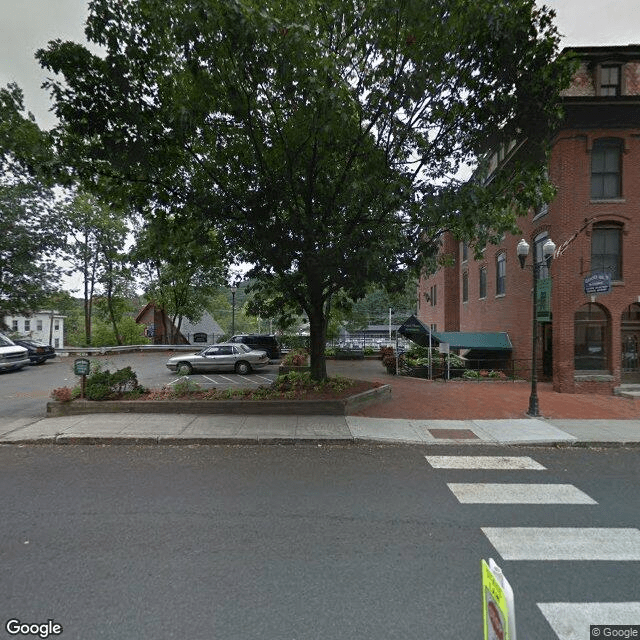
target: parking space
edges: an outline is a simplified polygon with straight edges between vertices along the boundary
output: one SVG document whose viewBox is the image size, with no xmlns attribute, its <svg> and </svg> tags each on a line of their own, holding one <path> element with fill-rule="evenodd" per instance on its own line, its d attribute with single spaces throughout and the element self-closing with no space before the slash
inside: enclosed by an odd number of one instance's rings
<svg viewBox="0 0 640 640">
<path fill-rule="evenodd" d="M 172 386 L 183 380 L 188 380 L 197 384 L 204 389 L 213 388 L 239 388 L 254 387 L 269 385 L 274 381 L 277 376 L 277 371 L 255 373 L 245 375 L 241 375 L 233 373 L 218 374 L 214 373 L 185 375 L 179 376 L 167 383 L 167 386 Z"/>
<path fill-rule="evenodd" d="M 0 373 L 0 419 L 6 419 L 24 417 L 42 417 L 46 409 L 46 403 L 53 389 L 63 387 L 73 387 L 78 384 L 80 379 L 73 374 L 73 363 L 77 356 L 59 356 L 41 365 L 25 367 L 18 371 Z M 184 377 L 170 371 L 164 364 L 177 352 L 164 351 L 160 352 L 136 352 L 95 356 L 87 356 L 91 362 L 111 371 L 130 366 L 137 376 L 140 384 L 148 388 L 157 389 L 174 384 Z M 244 376 L 233 373 L 217 373 L 195 374 L 186 377 L 206 389 L 215 387 L 221 389 L 256 387 L 270 384 L 277 376 L 279 364 L 271 364 L 264 368 Z"/>
</svg>

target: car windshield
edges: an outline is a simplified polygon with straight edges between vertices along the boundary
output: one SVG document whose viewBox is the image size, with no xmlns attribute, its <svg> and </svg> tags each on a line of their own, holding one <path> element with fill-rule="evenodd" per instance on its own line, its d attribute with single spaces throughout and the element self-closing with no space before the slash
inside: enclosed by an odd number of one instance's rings
<svg viewBox="0 0 640 640">
<path fill-rule="evenodd" d="M 249 346 L 243 343 L 239 343 L 235 345 L 235 346 L 245 352 L 248 352 L 252 350 Z"/>
<path fill-rule="evenodd" d="M 0 346 L 12 346 L 14 343 L 10 340 L 4 336 L 0 334 Z"/>
</svg>

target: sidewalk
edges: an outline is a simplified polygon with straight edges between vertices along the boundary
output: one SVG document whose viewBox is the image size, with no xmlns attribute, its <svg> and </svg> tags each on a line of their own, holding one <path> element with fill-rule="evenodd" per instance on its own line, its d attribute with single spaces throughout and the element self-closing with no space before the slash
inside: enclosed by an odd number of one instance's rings
<svg viewBox="0 0 640 640">
<path fill-rule="evenodd" d="M 0 418 L 0 444 L 48 443 L 66 444 L 225 444 L 288 443 L 409 443 L 426 445 L 463 444 L 515 445 L 519 444 L 566 445 L 639 445 L 640 441 L 640 400 L 606 396 L 555 393 L 548 383 L 539 384 L 538 391 L 541 418 L 528 418 L 526 414 L 531 386 L 525 382 L 441 382 L 387 375 L 379 361 L 351 362 L 334 361 L 329 364 L 329 374 L 378 381 L 392 386 L 391 399 L 367 407 L 350 416 L 138 414 L 98 414 L 50 418 Z"/>
<path fill-rule="evenodd" d="M 439 420 L 379 418 L 356 416 L 288 416 L 224 415 L 94 414 L 90 415 L 37 419 L 0 420 L 0 444 L 289 444 L 404 443 L 431 445 L 455 444 L 516 445 L 534 444 L 551 445 L 640 445 L 640 420 L 500 419 Z"/>
</svg>

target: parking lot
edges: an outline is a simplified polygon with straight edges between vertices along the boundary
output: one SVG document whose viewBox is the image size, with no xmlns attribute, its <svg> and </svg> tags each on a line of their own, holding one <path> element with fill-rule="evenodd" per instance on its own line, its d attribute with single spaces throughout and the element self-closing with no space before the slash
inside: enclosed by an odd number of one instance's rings
<svg viewBox="0 0 640 640">
<path fill-rule="evenodd" d="M 63 357 L 58 356 L 42 365 L 28 366 L 18 371 L 0 373 L 0 417 L 43 417 L 52 390 L 61 387 L 73 387 L 80 381 L 73 371 L 73 363 L 77 356 Z M 88 356 L 90 361 L 99 363 L 103 367 L 112 371 L 130 366 L 137 375 L 140 384 L 148 388 L 157 389 L 175 384 L 186 377 L 206 389 L 215 387 L 221 389 L 254 387 L 271 384 L 278 374 L 278 364 L 273 364 L 244 376 L 233 373 L 211 373 L 182 376 L 166 368 L 165 363 L 176 352 L 137 352 L 99 356 Z"/>
</svg>

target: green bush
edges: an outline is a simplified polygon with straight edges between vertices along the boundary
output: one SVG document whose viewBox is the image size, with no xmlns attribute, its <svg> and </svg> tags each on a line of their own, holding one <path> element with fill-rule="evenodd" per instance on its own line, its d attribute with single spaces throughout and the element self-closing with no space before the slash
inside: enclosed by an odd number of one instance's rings
<svg viewBox="0 0 640 640">
<path fill-rule="evenodd" d="M 108 400 L 121 398 L 127 394 L 140 394 L 143 390 L 139 384 L 136 375 L 129 366 L 111 373 L 109 370 L 100 370 L 100 366 L 95 369 L 86 379 L 85 397 L 90 400 Z"/>
</svg>

